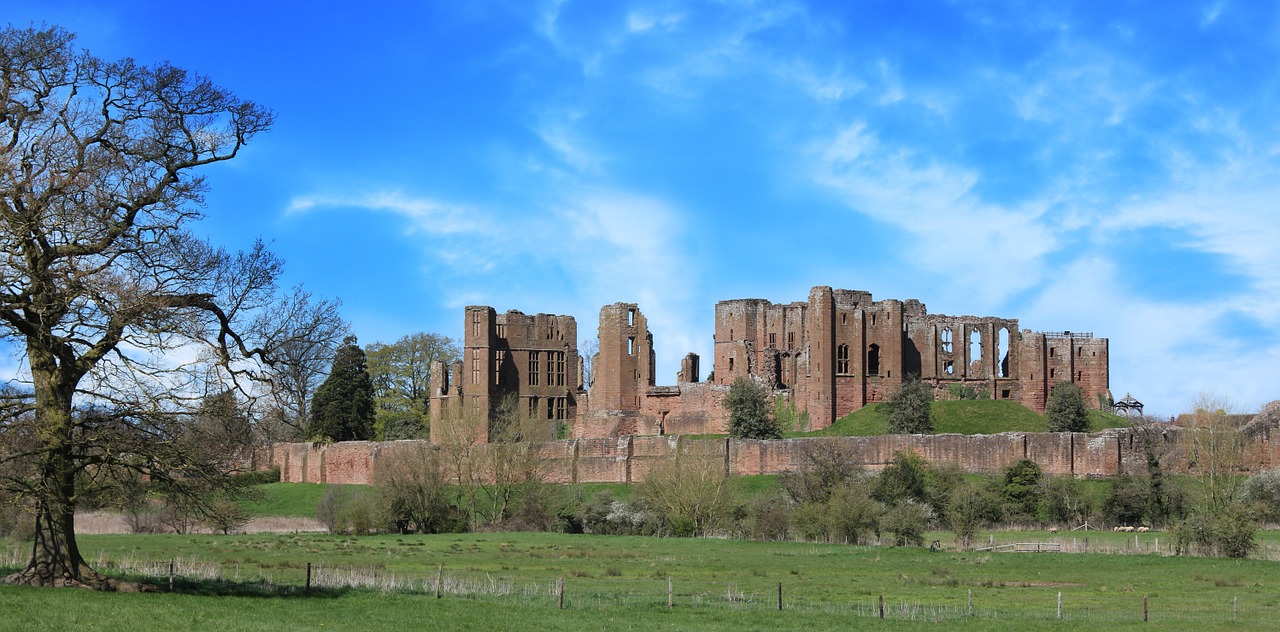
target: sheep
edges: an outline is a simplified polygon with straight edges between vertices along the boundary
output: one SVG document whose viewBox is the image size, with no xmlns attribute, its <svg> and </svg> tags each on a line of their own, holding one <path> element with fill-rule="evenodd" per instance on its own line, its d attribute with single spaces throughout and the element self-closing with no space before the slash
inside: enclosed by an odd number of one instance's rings
<svg viewBox="0 0 1280 632">
<path fill-rule="evenodd" d="M 1141 527 L 1137 527 L 1136 531 L 1140 533 L 1146 533 L 1150 531 L 1150 528 L 1146 526 L 1139 526 Z"/>
</svg>

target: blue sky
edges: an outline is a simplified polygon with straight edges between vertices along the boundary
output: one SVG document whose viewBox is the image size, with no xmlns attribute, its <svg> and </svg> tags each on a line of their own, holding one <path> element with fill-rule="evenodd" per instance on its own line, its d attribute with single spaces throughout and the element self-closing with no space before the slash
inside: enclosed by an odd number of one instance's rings
<svg viewBox="0 0 1280 632">
<path fill-rule="evenodd" d="M 1092 331 L 1111 340 L 1111 386 L 1117 398 L 1131 391 L 1155 414 L 1177 414 L 1204 391 L 1214 391 L 1250 411 L 1277 397 L 1280 346 L 1280 93 L 1280 9 L 1265 2 L 537 2 L 199 3 L 0 0 L 1 13 L 14 24 L 60 24 L 98 56 L 172 61 L 277 111 L 277 125 L 236 160 L 206 171 L 212 188 L 202 230 L 227 247 L 244 247 L 263 236 L 288 263 L 287 281 L 344 301 L 344 312 L 365 344 L 426 330 L 460 337 L 463 305 L 576 315 L 581 338 L 594 335 L 599 306 L 617 301 L 639 302 L 655 335 L 660 383 L 672 383 L 681 357 L 690 350 L 710 358 L 714 302 L 747 297 L 802 301 L 813 284 L 867 290 L 879 298 L 919 298 L 932 313 L 1013 316 L 1026 329 Z"/>
</svg>

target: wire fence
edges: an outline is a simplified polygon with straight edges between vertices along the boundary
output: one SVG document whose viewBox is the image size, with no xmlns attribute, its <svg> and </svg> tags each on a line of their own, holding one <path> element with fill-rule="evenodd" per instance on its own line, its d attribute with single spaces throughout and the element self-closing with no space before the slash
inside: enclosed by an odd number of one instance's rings
<svg viewBox="0 0 1280 632">
<path fill-rule="evenodd" d="M 159 590 L 173 590 L 175 581 L 229 581 L 280 594 L 305 594 L 312 591 L 365 590 L 446 599 L 494 600 L 531 607 L 640 612 L 672 608 L 786 612 L 909 621 L 954 622 L 973 619 L 1014 622 L 1056 620 L 1113 624 L 1142 622 L 1210 626 L 1230 624 L 1265 629 L 1274 624 L 1278 608 L 1274 594 L 1244 588 L 1228 600 L 1206 603 L 1128 593 L 1103 596 L 1083 585 L 1016 593 L 1003 586 L 939 587 L 937 597 L 928 601 L 884 595 L 859 594 L 835 596 L 829 591 L 809 595 L 803 582 L 779 582 L 754 576 L 731 581 L 682 580 L 678 577 L 643 579 L 600 577 L 520 577 L 439 567 L 433 572 L 402 573 L 376 568 L 300 563 L 278 568 L 218 564 L 193 558 L 150 560 L 129 555 L 113 557 L 100 553 L 90 562 L 95 568 L 151 578 Z M 4 566 L 21 565 L 27 553 L 11 549 L 0 556 Z"/>
</svg>

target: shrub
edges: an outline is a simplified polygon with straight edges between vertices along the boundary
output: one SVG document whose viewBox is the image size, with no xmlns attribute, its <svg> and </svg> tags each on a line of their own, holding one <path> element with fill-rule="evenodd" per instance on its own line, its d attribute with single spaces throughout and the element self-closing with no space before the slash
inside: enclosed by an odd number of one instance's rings
<svg viewBox="0 0 1280 632">
<path fill-rule="evenodd" d="M 1072 382 L 1063 381 L 1054 386 L 1046 404 L 1045 414 L 1048 419 L 1048 424 L 1050 432 L 1087 432 L 1089 424 L 1085 403 L 1083 391 L 1079 386 Z"/>
<path fill-rule="evenodd" d="M 1189 553 L 1240 559 L 1247 557 L 1257 546 L 1255 539 L 1257 523 L 1242 503 L 1229 503 L 1218 513 L 1196 513 L 1176 523 L 1171 530 L 1174 539 L 1175 549 L 1178 554 Z"/>
<path fill-rule="evenodd" d="M 906 499 L 923 503 L 928 500 L 928 464 L 920 455 L 909 451 L 900 451 L 895 453 L 893 461 L 882 470 L 873 485 L 872 496 L 884 504 L 893 505 Z"/>
<path fill-rule="evenodd" d="M 782 436 L 776 420 L 770 418 L 768 402 L 764 388 L 747 377 L 738 377 L 732 384 L 723 404 L 730 413 L 729 428 L 730 435 L 737 438 L 756 439 L 778 439 Z"/>
<path fill-rule="evenodd" d="M 1280 469 L 1274 469 L 1265 471 L 1250 477 L 1244 482 L 1240 490 L 1241 498 L 1251 504 L 1256 516 L 1262 521 L 1273 523 L 1280 522 Z"/>
<path fill-rule="evenodd" d="M 934 426 L 931 406 L 933 398 L 932 388 L 914 376 L 897 388 L 881 406 L 888 416 L 888 433 L 893 434 L 929 434 L 933 432 Z"/>
<path fill-rule="evenodd" d="M 1023 459 L 1008 466 L 1004 471 L 1002 493 L 1006 504 L 1008 517 L 1019 521 L 1035 518 L 1041 492 L 1039 485 L 1042 475 L 1040 467 L 1033 460 Z"/>
<path fill-rule="evenodd" d="M 893 534 L 893 541 L 896 546 L 922 546 L 924 542 L 924 534 L 933 515 L 925 504 L 912 500 L 905 500 L 890 508 L 880 517 L 880 527 L 882 531 Z"/>
<path fill-rule="evenodd" d="M 997 511 L 998 500 L 993 494 L 974 483 L 964 481 L 953 488 L 948 498 L 947 506 L 946 521 L 957 537 L 957 542 L 961 548 L 966 549 L 970 546 L 979 529 L 988 523 L 992 515 Z"/>
</svg>

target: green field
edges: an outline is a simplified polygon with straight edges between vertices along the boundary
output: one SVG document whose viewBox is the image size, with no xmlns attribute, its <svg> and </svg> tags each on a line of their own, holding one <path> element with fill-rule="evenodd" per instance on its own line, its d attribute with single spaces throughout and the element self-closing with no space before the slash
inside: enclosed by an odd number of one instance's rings
<svg viewBox="0 0 1280 632">
<path fill-rule="evenodd" d="M 1134 535 L 1091 532 L 1088 546 L 1118 553 L 1011 553 L 719 540 L 514 533 L 349 537 L 318 534 L 230 536 L 176 535 L 81 536 L 79 544 L 92 564 L 108 572 L 130 574 L 150 566 L 158 588 L 166 589 L 168 560 L 178 560 L 177 594 L 101 594 L 0 586 L 1 628 L 8 629 L 210 629 L 228 630 L 365 629 L 377 625 L 447 629 L 599 629 L 606 625 L 634 629 L 825 629 L 835 627 L 949 628 L 985 630 L 1040 628 L 1104 629 L 1141 627 L 1144 596 L 1155 628 L 1272 629 L 1280 613 L 1280 565 L 1262 560 L 1233 561 L 1134 553 Z M 1082 548 L 1084 537 L 1040 532 L 994 533 L 995 543 L 1052 542 Z M 1139 536 L 1136 545 L 1149 552 L 1162 533 Z M 329 585 L 303 594 L 308 562 L 315 582 Z M 556 581 L 564 578 L 565 610 L 557 609 Z M 1057 594 L 1061 593 L 1065 623 L 1057 620 Z M 886 622 L 878 621 L 880 596 L 886 603 Z M 435 599 L 436 577 L 442 578 L 443 599 Z M 783 612 L 776 610 L 779 583 L 783 591 Z M 1277 534 L 1265 534 L 1264 541 L 1274 550 Z M 946 548 L 950 537 L 934 533 Z M 667 609 L 668 585 L 675 607 Z M 972 593 L 973 617 L 967 615 Z"/>
</svg>

